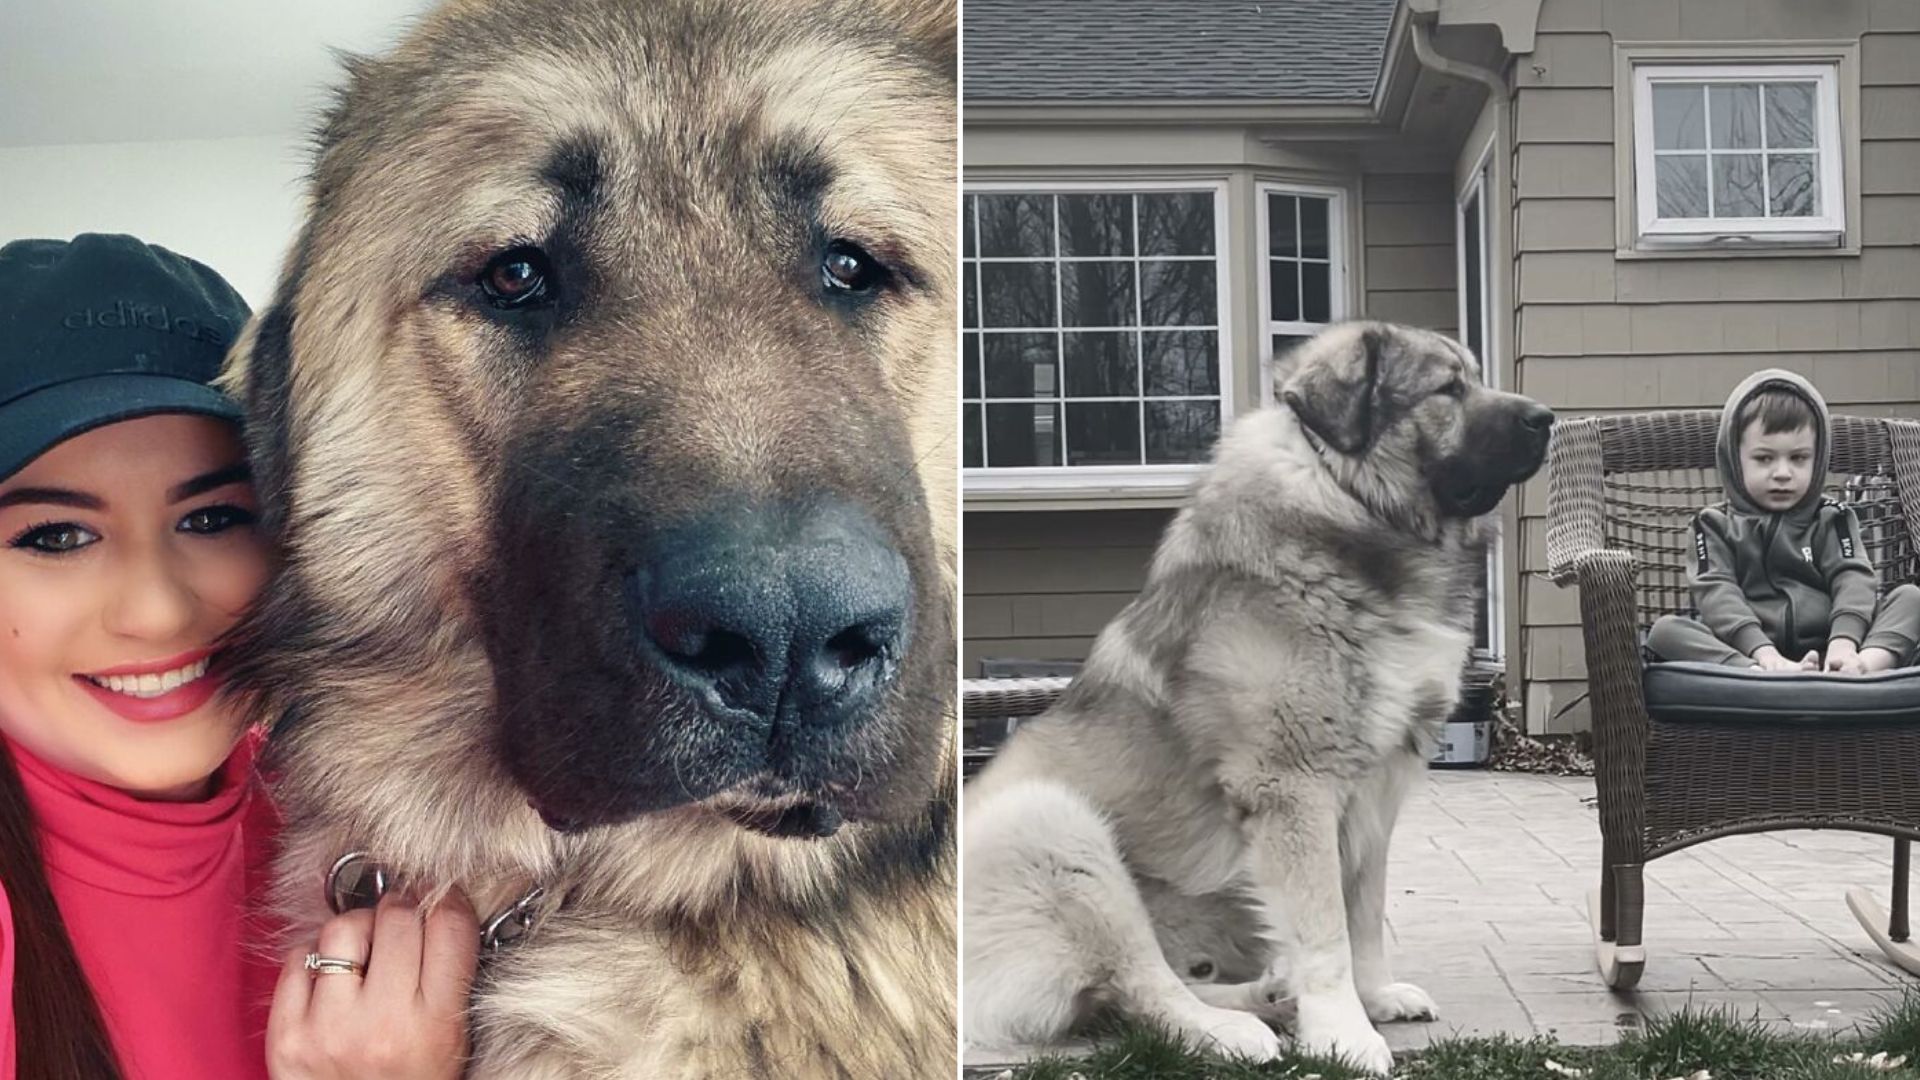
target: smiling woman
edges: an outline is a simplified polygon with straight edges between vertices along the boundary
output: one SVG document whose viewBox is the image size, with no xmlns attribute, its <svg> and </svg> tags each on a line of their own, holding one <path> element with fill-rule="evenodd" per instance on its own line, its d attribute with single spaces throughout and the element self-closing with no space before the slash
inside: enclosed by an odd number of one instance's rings
<svg viewBox="0 0 1920 1080">
<path fill-rule="evenodd" d="M 357 1067 L 363 1027 L 335 995 L 308 994 L 304 975 L 276 994 L 260 889 L 277 821 L 253 771 L 258 738 L 227 684 L 227 636 L 267 583 L 274 556 L 255 525 L 258 508 L 234 402 L 209 386 L 249 311 L 228 285 L 205 266 L 129 237 L 87 234 L 70 241 L 19 241 L 0 248 L 0 541 L 0 1012 L 0 1080 L 268 1076 L 268 1032 L 279 1078 L 315 1076 L 314 1062 L 295 1055 L 306 1023 L 321 1023 L 350 1049 L 328 1052 L 318 1064 Z M 472 971 L 472 919 L 450 906 L 425 922 L 414 949 L 454 942 L 412 970 L 429 980 L 444 973 L 450 1007 L 435 999 L 436 1022 L 407 1025 L 417 1014 L 376 999 L 384 1025 L 400 1019 L 408 1052 L 427 1057 L 429 1077 L 455 1073 L 464 1030 L 456 1007 Z"/>
<path fill-rule="evenodd" d="M 84 235 L 72 241 L 19 241 L 0 248 L 1 319 L 9 330 L 0 355 L 0 798 L 0 1077 L 171 1076 L 190 1060 L 195 1075 L 262 1076 L 262 1008 L 272 975 L 240 947 L 249 859 L 265 832 L 243 715 L 217 696 L 223 676 L 217 643 L 256 596 L 269 571 L 269 548 L 253 529 L 254 499 L 232 402 L 206 385 L 249 312 L 223 280 L 200 264 L 127 237 Z"/>
</svg>

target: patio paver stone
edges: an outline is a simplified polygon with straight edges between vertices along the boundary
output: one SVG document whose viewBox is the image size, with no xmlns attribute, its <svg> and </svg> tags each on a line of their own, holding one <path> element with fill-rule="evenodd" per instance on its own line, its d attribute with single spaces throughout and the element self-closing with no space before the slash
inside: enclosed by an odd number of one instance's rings
<svg viewBox="0 0 1920 1080">
<path fill-rule="evenodd" d="M 1884 959 L 1845 909 L 1844 890 L 1861 884 L 1884 898 L 1890 882 L 1891 840 L 1864 834 L 1798 831 L 1724 838 L 1655 861 L 1646 867 L 1646 970 L 1636 993 L 1609 992 L 1593 967 L 1585 897 L 1597 885 L 1600 842 L 1590 778 L 1434 770 L 1408 800 L 1395 836 L 1389 879 L 1388 919 L 1396 977 L 1422 985 L 1442 1011 L 1436 1022 L 1386 1024 L 1382 1030 L 1395 1050 L 1411 1050 L 1456 1034 L 1553 1034 L 1569 1044 L 1600 1044 L 1640 1027 L 1646 1017 L 1683 1007 L 1720 1008 L 1798 1031 L 1843 1031 L 1895 1000 L 1912 981 Z M 1009 1054 L 970 1052 L 968 1069 L 1008 1062 Z"/>
</svg>

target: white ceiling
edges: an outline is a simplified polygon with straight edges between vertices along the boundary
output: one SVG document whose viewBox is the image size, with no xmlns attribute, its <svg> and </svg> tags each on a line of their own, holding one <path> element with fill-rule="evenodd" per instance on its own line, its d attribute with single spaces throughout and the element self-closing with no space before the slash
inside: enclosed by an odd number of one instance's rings
<svg viewBox="0 0 1920 1080">
<path fill-rule="evenodd" d="M 430 0 L 0 0 L 0 147 L 217 138 L 302 132 L 312 127 L 342 73 L 330 49 L 379 53 L 396 41 L 413 15 L 431 6 Z"/>
</svg>

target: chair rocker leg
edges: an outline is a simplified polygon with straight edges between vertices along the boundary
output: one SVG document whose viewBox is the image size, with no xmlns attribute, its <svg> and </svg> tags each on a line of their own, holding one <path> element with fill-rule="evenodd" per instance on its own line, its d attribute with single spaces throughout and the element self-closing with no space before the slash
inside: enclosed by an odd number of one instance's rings
<svg viewBox="0 0 1920 1080">
<path fill-rule="evenodd" d="M 1642 863 L 1608 866 L 1602 872 L 1602 887 L 1589 894 L 1589 917 L 1592 925 L 1596 962 L 1603 979 L 1610 988 L 1619 991 L 1631 990 L 1636 986 L 1644 969 L 1645 952 L 1641 942 L 1641 931 L 1644 906 Z"/>
<path fill-rule="evenodd" d="M 1908 913 L 1910 865 L 1910 841 L 1904 837 L 1894 840 L 1891 912 L 1884 910 L 1865 888 L 1856 886 L 1849 889 L 1846 897 L 1848 906 L 1861 926 L 1892 963 L 1909 973 L 1920 976 L 1920 947 L 1910 940 Z"/>
</svg>

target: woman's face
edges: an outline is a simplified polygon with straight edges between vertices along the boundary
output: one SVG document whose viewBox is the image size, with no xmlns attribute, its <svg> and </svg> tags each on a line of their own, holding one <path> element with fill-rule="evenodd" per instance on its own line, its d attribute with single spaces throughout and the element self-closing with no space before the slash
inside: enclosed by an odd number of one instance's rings
<svg viewBox="0 0 1920 1080">
<path fill-rule="evenodd" d="M 152 799 L 199 798 L 241 734 L 244 718 L 214 695 L 222 674 L 214 644 L 252 602 L 269 573 L 269 547 L 253 525 L 257 509 L 238 433 L 224 421 L 190 415 L 161 415 L 111 424 L 60 443 L 0 484 L 0 729 L 35 755 L 72 773 Z"/>
</svg>

